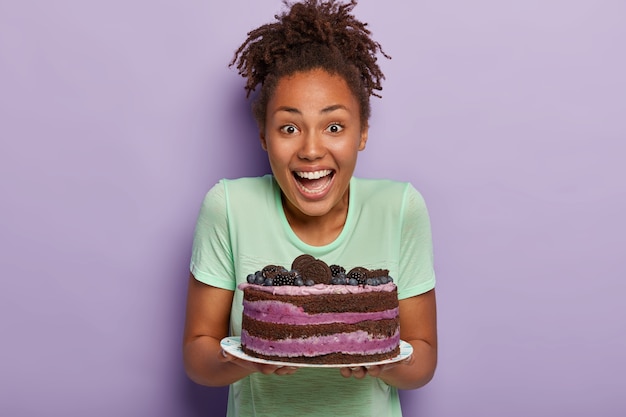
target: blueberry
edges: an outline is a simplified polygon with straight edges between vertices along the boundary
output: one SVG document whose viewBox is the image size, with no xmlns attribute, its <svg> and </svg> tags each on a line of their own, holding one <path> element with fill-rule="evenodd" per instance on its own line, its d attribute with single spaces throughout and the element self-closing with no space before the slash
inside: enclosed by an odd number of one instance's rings
<svg viewBox="0 0 626 417">
<path fill-rule="evenodd" d="M 309 279 L 307 281 L 306 279 L 305 285 L 307 286 L 311 286 L 315 285 L 315 282 L 313 280 Z"/>
<path fill-rule="evenodd" d="M 271 278 L 266 278 L 263 284 L 265 286 L 273 286 L 273 279 Z"/>
<path fill-rule="evenodd" d="M 294 281 L 294 285 L 297 286 L 302 286 L 304 285 L 304 281 L 303 280 L 301 277 L 297 277 Z"/>
<path fill-rule="evenodd" d="M 256 278 L 255 274 L 249 274 L 247 277 L 247 282 L 251 284 L 253 284 L 255 282 L 255 278 Z"/>
<path fill-rule="evenodd" d="M 348 284 L 353 286 L 357 286 L 358 284 L 358 280 L 354 278 L 350 278 L 348 281 Z"/>
<path fill-rule="evenodd" d="M 258 285 L 263 285 L 265 280 L 265 278 L 261 275 L 256 275 L 254 283 Z"/>
</svg>

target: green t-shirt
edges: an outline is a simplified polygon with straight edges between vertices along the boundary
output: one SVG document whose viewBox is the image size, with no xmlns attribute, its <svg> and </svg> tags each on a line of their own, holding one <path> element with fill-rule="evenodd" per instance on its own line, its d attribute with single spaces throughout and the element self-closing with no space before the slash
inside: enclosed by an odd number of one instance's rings
<svg viewBox="0 0 626 417">
<path fill-rule="evenodd" d="M 398 287 L 398 298 L 402 299 L 421 294 L 434 288 L 435 280 L 430 223 L 424 200 L 411 184 L 388 180 L 351 178 L 348 214 L 343 231 L 331 244 L 318 247 L 303 243 L 289 226 L 282 207 L 280 189 L 272 175 L 262 177 L 222 180 L 207 193 L 200 211 L 195 232 L 190 269 L 196 279 L 209 285 L 234 291 L 230 328 L 231 335 L 238 336 L 241 330 L 243 292 L 236 289 L 237 285 L 246 281 L 246 276 L 270 264 L 283 266 L 289 269 L 294 258 L 304 252 L 331 264 L 339 264 L 348 269 L 357 266 L 388 269 Z M 367 377 L 361 380 L 343 378 L 336 369 L 302 368 L 292 375 L 284 376 L 253 374 L 231 385 L 229 393 L 228 416 L 278 417 L 283 416 L 350 416 L 401 417 L 401 411 L 397 390 L 377 378 Z"/>
</svg>

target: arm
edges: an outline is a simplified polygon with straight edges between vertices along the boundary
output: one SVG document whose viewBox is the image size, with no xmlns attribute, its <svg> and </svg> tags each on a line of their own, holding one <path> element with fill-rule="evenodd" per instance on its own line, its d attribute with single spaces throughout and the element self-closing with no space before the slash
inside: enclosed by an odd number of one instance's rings
<svg viewBox="0 0 626 417">
<path fill-rule="evenodd" d="M 342 375 L 346 377 L 353 376 L 360 379 L 367 375 L 380 378 L 388 384 L 404 390 L 419 388 L 427 384 L 432 378 L 435 371 L 437 360 L 436 298 L 434 289 L 423 294 L 408 298 L 400 301 L 400 333 L 401 339 L 411 344 L 413 348 L 413 353 L 409 359 L 398 363 L 367 368 L 361 367 L 355 369 L 341 368 Z"/>
<path fill-rule="evenodd" d="M 280 367 L 268 365 L 261 365 L 235 358 L 224 353 L 220 346 L 220 340 L 229 335 L 230 311 L 234 292 L 203 284 L 191 275 L 189 280 L 186 316 L 183 341 L 183 359 L 186 372 L 190 379 L 199 384 L 210 386 L 221 386 L 228 385 L 247 376 L 254 372 L 261 372 L 265 374 L 275 373 L 281 375 L 293 373 L 296 369 L 289 367 Z"/>
</svg>

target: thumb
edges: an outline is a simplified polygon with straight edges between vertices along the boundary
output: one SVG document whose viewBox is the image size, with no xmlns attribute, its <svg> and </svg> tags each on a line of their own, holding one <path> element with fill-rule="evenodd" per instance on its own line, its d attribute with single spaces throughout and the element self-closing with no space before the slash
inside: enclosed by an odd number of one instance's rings
<svg viewBox="0 0 626 417">
<path fill-rule="evenodd" d="M 219 360 L 222 362 L 229 362 L 233 360 L 233 356 L 227 354 L 222 348 L 219 355 Z"/>
</svg>

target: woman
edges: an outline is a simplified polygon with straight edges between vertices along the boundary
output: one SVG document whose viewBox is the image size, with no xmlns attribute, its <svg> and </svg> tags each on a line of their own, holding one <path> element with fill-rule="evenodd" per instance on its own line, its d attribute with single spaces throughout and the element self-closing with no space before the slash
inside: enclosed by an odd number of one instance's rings
<svg viewBox="0 0 626 417">
<path fill-rule="evenodd" d="M 232 61 L 247 80 L 247 94 L 261 87 L 252 109 L 259 127 L 261 145 L 267 152 L 273 175 L 220 181 L 207 193 L 197 223 L 192 256 L 184 344 L 184 362 L 189 377 L 197 383 L 210 386 L 230 385 L 228 416 L 334 415 L 339 416 L 401 416 L 397 389 L 417 389 L 430 381 L 435 371 L 437 354 L 436 315 L 430 224 L 422 196 L 409 184 L 386 180 L 366 180 L 353 177 L 358 153 L 366 147 L 370 112 L 369 97 L 379 91 L 384 77 L 377 64 L 376 53 L 383 53 L 379 44 L 371 39 L 365 24 L 350 14 L 357 1 L 344 4 L 333 1 L 307 0 L 294 4 L 274 22 L 253 30 Z M 413 356 L 399 363 L 369 367 L 322 369 L 267 365 L 235 358 L 220 350 L 220 339 L 241 332 L 242 294 L 235 288 L 249 273 L 269 264 L 286 265 L 303 252 L 329 263 L 389 269 L 398 287 L 401 339 L 413 345 Z"/>
</svg>

